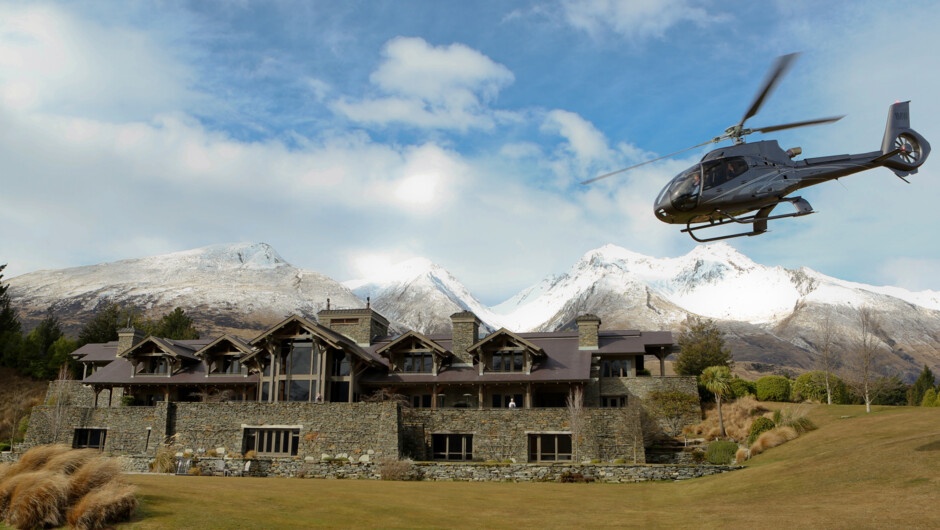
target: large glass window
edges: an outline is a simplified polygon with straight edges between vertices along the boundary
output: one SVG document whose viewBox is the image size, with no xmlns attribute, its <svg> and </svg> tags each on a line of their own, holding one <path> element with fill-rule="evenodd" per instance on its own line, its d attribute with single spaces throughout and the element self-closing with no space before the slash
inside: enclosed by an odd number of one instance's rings
<svg viewBox="0 0 940 530">
<path fill-rule="evenodd" d="M 332 356 L 331 373 L 332 376 L 350 376 L 350 364 L 346 355 L 342 352 L 334 352 Z"/>
<path fill-rule="evenodd" d="M 515 404 L 515 408 L 522 408 L 524 405 L 524 394 L 493 394 L 491 401 L 493 408 L 510 408 L 510 403 Z"/>
<path fill-rule="evenodd" d="M 330 383 L 330 393 L 329 400 L 332 402 L 349 402 L 349 382 L 345 381 L 335 381 Z"/>
<path fill-rule="evenodd" d="M 472 460 L 473 456 L 472 439 L 472 434 L 432 434 L 432 442 L 433 458 L 436 460 L 446 460 L 467 461 Z"/>
<path fill-rule="evenodd" d="M 169 362 L 163 357 L 148 357 L 144 359 L 138 372 L 139 374 L 156 375 L 166 375 L 169 371 Z"/>
<path fill-rule="evenodd" d="M 315 395 L 315 390 L 316 382 L 305 379 L 299 380 L 291 380 L 290 382 L 288 400 L 291 401 L 311 401 L 311 393 L 310 388 L 312 382 L 314 387 L 314 391 L 313 395 Z"/>
<path fill-rule="evenodd" d="M 103 450 L 105 443 L 107 433 L 107 429 L 94 429 L 78 428 L 74 430 L 72 447 L 76 449 L 90 448 L 94 449 Z"/>
<path fill-rule="evenodd" d="M 431 351 L 426 351 L 424 352 L 420 352 L 406 353 L 402 361 L 402 372 L 419 373 L 432 373 L 433 369 L 433 357 Z"/>
<path fill-rule="evenodd" d="M 420 395 L 412 395 L 412 404 L 413 408 L 431 408 L 432 400 L 432 394 L 422 394 Z"/>
<path fill-rule="evenodd" d="M 530 434 L 528 437 L 529 449 L 529 462 L 535 462 L 571 461 L 572 456 L 572 441 L 571 434 Z"/>
<path fill-rule="evenodd" d="M 522 350 L 512 350 L 508 351 L 497 351 L 492 354 L 491 363 L 491 370 L 505 372 L 520 372 L 524 370 L 524 355 Z"/>
<path fill-rule="evenodd" d="M 219 361 L 219 368 L 218 373 L 234 375 L 244 374 L 242 366 L 238 358 L 230 355 L 225 355 Z"/>
<path fill-rule="evenodd" d="M 267 428 L 246 428 L 243 433 L 243 453 L 254 450 L 258 456 L 294 456 L 298 455 L 299 437 L 299 429 Z"/>
<path fill-rule="evenodd" d="M 602 361 L 602 377 L 629 377 L 630 362 L 626 359 L 618 359 L 610 360 L 606 359 Z"/>
</svg>

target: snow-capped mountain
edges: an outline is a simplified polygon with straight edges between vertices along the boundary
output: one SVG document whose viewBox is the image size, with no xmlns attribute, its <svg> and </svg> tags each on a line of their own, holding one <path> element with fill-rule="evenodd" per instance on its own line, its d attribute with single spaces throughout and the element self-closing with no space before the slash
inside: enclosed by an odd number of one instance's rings
<svg viewBox="0 0 940 530">
<path fill-rule="evenodd" d="M 154 315 L 162 314 L 179 306 L 194 318 L 201 329 L 208 331 L 252 328 L 256 329 L 295 313 L 311 317 L 324 307 L 329 297 L 333 308 L 361 307 L 362 303 L 354 294 L 337 282 L 322 274 L 293 267 L 264 242 L 216 245 L 163 255 L 67 269 L 32 272 L 9 280 L 12 302 L 25 319 L 41 318 L 49 307 L 68 325 L 74 326 L 90 317 L 100 306 L 113 302 L 137 307 Z"/>
<path fill-rule="evenodd" d="M 424 258 L 415 258 L 381 272 L 381 276 L 348 281 L 341 284 L 321 274 L 292 267 L 266 243 L 240 244 L 208 247 L 152 257 L 53 271 L 38 271 L 9 280 L 14 305 L 26 320 L 38 321 L 49 307 L 74 330 L 102 304 L 112 301 L 143 308 L 155 316 L 182 306 L 206 333 L 258 329 L 295 312 L 312 318 L 330 298 L 333 308 L 363 307 L 368 296 L 373 307 L 392 322 L 392 330 L 413 329 L 424 333 L 449 332 L 451 313 L 472 310 L 490 330 L 504 327 L 516 331 L 546 331 L 570 327 L 577 316 L 589 312 L 601 317 L 604 328 L 678 330 L 690 316 L 717 319 L 737 360 L 768 364 L 796 371 L 813 369 L 823 324 L 827 319 L 841 348 L 851 348 L 857 329 L 856 310 L 866 305 L 874 309 L 881 322 L 877 335 L 888 354 L 884 359 L 885 369 L 912 378 L 924 364 L 940 369 L 940 292 L 913 292 L 895 287 L 877 287 L 833 278 L 804 267 L 794 270 L 757 264 L 725 243 L 698 246 L 686 255 L 673 258 L 653 258 L 611 244 L 588 252 L 563 275 L 551 275 L 496 306 L 486 307 L 448 271 Z"/>
<path fill-rule="evenodd" d="M 477 300 L 450 272 L 425 258 L 413 258 L 384 271 L 381 278 L 370 278 L 346 281 L 342 283 L 361 299 L 370 298 L 373 308 L 388 318 L 396 321 L 411 329 L 427 333 L 449 332 L 451 328 L 450 314 L 467 310 L 476 314 L 490 330 L 501 328 L 499 316 Z"/>
</svg>

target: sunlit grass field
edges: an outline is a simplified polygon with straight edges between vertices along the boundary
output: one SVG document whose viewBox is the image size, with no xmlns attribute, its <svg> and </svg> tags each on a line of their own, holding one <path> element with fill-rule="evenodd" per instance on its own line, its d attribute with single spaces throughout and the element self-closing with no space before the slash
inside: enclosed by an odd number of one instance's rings
<svg viewBox="0 0 940 530">
<path fill-rule="evenodd" d="M 129 479 L 140 487 L 141 509 L 129 528 L 307 528 L 311 527 L 500 528 L 568 527 L 847 528 L 940 528 L 940 408 L 877 407 L 868 415 L 861 406 L 812 406 L 809 415 L 820 428 L 752 459 L 744 470 L 676 483 L 608 484 L 410 482 L 135 475 Z"/>
</svg>

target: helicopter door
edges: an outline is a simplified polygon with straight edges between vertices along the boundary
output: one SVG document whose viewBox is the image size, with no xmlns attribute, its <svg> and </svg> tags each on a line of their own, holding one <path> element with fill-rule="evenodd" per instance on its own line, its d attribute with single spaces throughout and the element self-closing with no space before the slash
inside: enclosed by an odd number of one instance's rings
<svg viewBox="0 0 940 530">
<path fill-rule="evenodd" d="M 727 182 L 736 178 L 746 172 L 750 168 L 743 157 L 731 157 L 710 161 L 703 164 L 704 182 L 703 186 L 705 190 L 718 187 Z"/>
<path fill-rule="evenodd" d="M 701 167 L 697 165 L 688 169 L 675 178 L 669 190 L 668 194 L 673 207 L 678 211 L 691 211 L 697 206 L 699 197 L 701 190 Z"/>
</svg>

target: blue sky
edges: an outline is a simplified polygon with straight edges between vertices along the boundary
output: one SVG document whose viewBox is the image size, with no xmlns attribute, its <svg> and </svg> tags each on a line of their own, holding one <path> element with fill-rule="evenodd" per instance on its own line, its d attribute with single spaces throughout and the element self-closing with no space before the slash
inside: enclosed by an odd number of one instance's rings
<svg viewBox="0 0 940 530">
<path fill-rule="evenodd" d="M 686 254 L 695 242 L 652 217 L 652 200 L 669 179 L 704 154 L 704 148 L 585 188 L 580 180 L 705 141 L 739 120 L 776 55 L 802 50 L 800 60 L 750 125 L 759 126 L 841 114 L 848 116 L 837 124 L 773 134 L 783 147 L 801 146 L 808 157 L 878 149 L 889 104 L 911 99 L 912 126 L 934 143 L 940 142 L 939 3 L 929 2 L 558 1 L 537 2 L 486 1 L 95 3 L 0 2 L 0 212 L 6 278 L 39 269 L 75 266 L 238 241 L 267 241 L 292 263 L 344 281 L 412 256 L 425 256 L 450 270 L 486 303 L 498 303 L 550 273 L 561 273 L 587 250 L 609 243 L 659 257 Z M 940 290 L 940 238 L 934 229 L 939 162 L 930 159 L 908 186 L 883 168 L 803 191 L 819 214 L 772 224 L 769 235 L 730 241 L 733 246 L 762 264 L 812 268 L 834 276 L 861 282 Z"/>
</svg>

